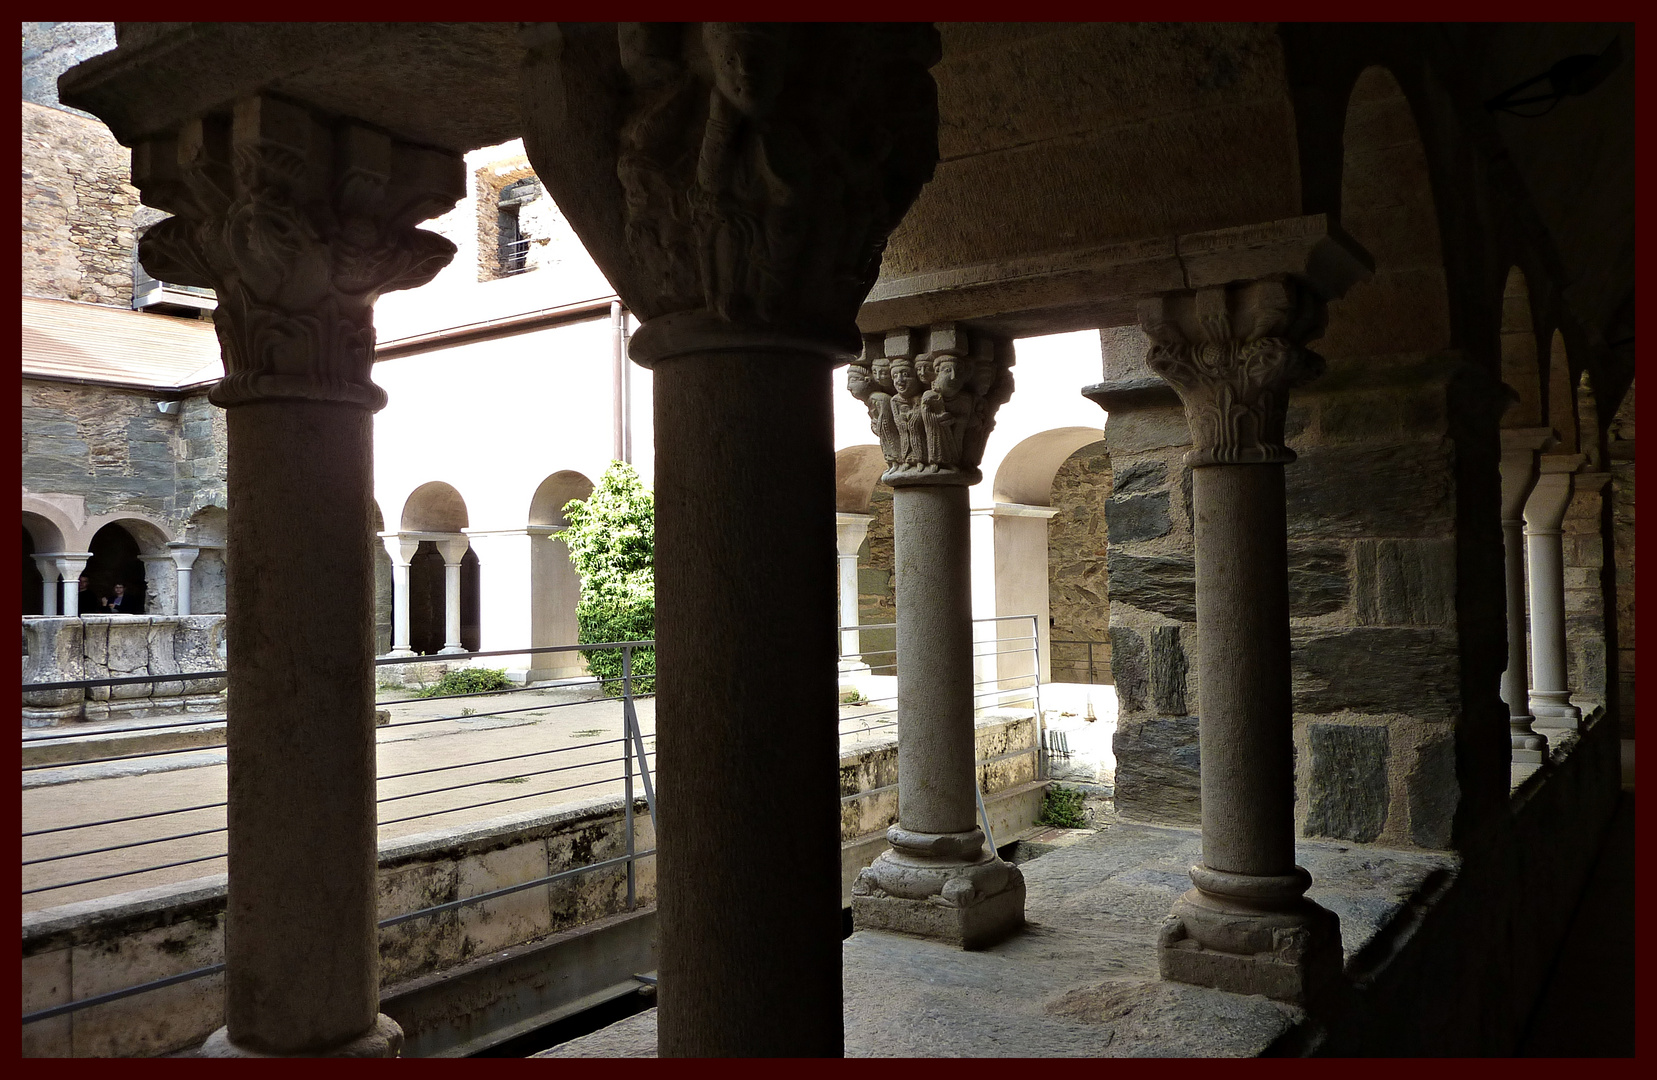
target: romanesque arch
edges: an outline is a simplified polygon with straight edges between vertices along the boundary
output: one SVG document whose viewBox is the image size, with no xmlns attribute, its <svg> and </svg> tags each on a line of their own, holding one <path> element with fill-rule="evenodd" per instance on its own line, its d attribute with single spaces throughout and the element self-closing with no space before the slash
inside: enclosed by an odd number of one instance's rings
<svg viewBox="0 0 1657 1080">
<path fill-rule="evenodd" d="M 439 544 L 457 544 L 465 539 L 463 531 L 470 524 L 466 501 L 455 487 L 439 480 L 419 485 L 405 501 L 401 516 L 401 532 L 418 538 L 418 546 L 409 563 L 409 646 L 416 654 L 435 654 L 445 647 L 447 601 L 445 559 Z M 475 553 L 468 544 L 460 559 L 459 605 L 460 615 L 460 648 L 473 652 L 479 647 L 479 578 L 481 570 Z"/>
<path fill-rule="evenodd" d="M 581 581 L 570 561 L 567 546 L 552 534 L 567 525 L 563 510 L 567 502 L 589 498 L 594 485 L 583 473 L 566 469 L 547 476 L 536 489 L 527 514 L 530 537 L 531 647 L 543 647 L 572 644 L 578 640 L 576 610 L 580 597 Z M 577 677 L 586 671 L 579 653 L 571 652 L 532 654 L 529 679 L 533 681 Z"/>
</svg>

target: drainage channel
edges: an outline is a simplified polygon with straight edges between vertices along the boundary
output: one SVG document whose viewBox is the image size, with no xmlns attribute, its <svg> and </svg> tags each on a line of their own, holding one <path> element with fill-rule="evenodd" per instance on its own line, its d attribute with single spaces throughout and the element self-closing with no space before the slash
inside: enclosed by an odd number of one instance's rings
<svg viewBox="0 0 1657 1080">
<path fill-rule="evenodd" d="M 586 1035 L 645 1011 L 655 1004 L 655 981 L 653 975 L 641 975 L 638 989 L 575 1014 L 561 1019 L 470 1055 L 474 1058 L 527 1058 L 581 1036 Z"/>
</svg>

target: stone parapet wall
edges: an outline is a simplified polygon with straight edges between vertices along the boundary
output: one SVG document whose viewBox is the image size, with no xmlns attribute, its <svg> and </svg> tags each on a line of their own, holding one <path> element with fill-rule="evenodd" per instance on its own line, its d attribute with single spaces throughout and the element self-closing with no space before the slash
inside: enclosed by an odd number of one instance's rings
<svg viewBox="0 0 1657 1080">
<path fill-rule="evenodd" d="M 223 962 L 226 876 L 217 876 L 32 912 L 23 917 L 23 1011 L 33 1011 Z M 627 840 L 622 801 L 612 798 L 402 838 L 380 845 L 378 918 L 384 919 L 625 854 Z M 386 928 L 380 932 L 381 992 L 392 992 L 399 984 L 626 910 L 626 868 L 617 866 Z M 30 1057 L 159 1056 L 193 1047 L 223 1023 L 223 974 L 216 974 L 24 1026 L 23 1055 Z M 638 799 L 633 820 L 635 849 L 642 852 L 654 846 L 654 831 L 645 801 Z M 643 907 L 655 901 L 654 858 L 638 862 L 635 903 Z"/>
<path fill-rule="evenodd" d="M 139 616 L 27 617 L 23 618 L 23 683 L 58 682 L 224 670 L 224 614 L 189 616 Z M 222 711 L 225 679 L 217 678 L 22 693 L 22 725 L 31 727 L 171 713 Z"/>
<path fill-rule="evenodd" d="M 876 484 L 867 509 L 872 518 L 858 558 L 859 602 L 859 624 L 864 625 L 893 624 L 896 620 L 896 609 L 892 488 L 883 484 Z M 860 633 L 861 648 L 870 654 L 866 659 L 875 675 L 896 674 L 895 629 L 884 629 Z"/>
</svg>

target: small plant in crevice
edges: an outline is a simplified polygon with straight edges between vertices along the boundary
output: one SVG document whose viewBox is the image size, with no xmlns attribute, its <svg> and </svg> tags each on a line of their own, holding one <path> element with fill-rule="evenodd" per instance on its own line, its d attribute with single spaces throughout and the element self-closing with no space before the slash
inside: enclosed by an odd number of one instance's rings
<svg viewBox="0 0 1657 1080">
<path fill-rule="evenodd" d="M 1085 812 L 1083 792 L 1054 785 L 1048 787 L 1045 793 L 1043 807 L 1036 823 L 1066 828 L 1088 828 Z"/>
<path fill-rule="evenodd" d="M 427 698 L 511 689 L 516 685 L 508 678 L 504 669 L 482 668 L 461 668 L 445 672 L 438 681 L 417 692 L 418 697 Z"/>
</svg>

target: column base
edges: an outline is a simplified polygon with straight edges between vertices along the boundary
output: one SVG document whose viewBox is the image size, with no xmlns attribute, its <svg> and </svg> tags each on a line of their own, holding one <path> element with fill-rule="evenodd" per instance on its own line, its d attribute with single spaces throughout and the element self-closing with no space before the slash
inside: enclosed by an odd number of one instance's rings
<svg viewBox="0 0 1657 1080">
<path fill-rule="evenodd" d="M 435 654 L 436 656 L 462 655 L 466 654 L 468 650 L 458 645 L 451 646 L 446 645 Z"/>
<path fill-rule="evenodd" d="M 385 654 L 385 658 L 396 659 L 413 658 L 417 656 L 411 649 L 405 648 L 394 648 Z"/>
<path fill-rule="evenodd" d="M 1510 717 L 1511 762 L 1518 764 L 1540 764 L 1547 759 L 1548 752 L 1548 741 L 1546 737 L 1534 731 L 1533 727 L 1536 718 L 1528 715 Z"/>
<path fill-rule="evenodd" d="M 1005 939 L 1024 925 L 1025 882 L 1019 869 L 988 852 L 973 863 L 939 863 L 905 856 L 889 849 L 860 873 L 852 889 L 853 928 L 884 930 L 929 938 L 970 950 L 987 947 Z"/>
<path fill-rule="evenodd" d="M 227 1027 L 221 1027 L 210 1035 L 197 1053 L 197 1057 L 212 1058 L 341 1057 L 346 1058 L 394 1058 L 399 1056 L 404 1042 L 404 1034 L 397 1022 L 380 1012 L 368 1031 L 353 1039 L 332 1048 L 306 1051 L 300 1054 L 270 1054 L 244 1048 L 231 1042 Z"/>
<path fill-rule="evenodd" d="M 1279 910 L 1250 910 L 1192 889 L 1176 901 L 1158 936 L 1158 961 L 1161 978 L 1243 994 L 1256 994 L 1302 1006 L 1324 987 L 1339 979 L 1344 966 L 1338 916 L 1301 896 Z"/>
</svg>

